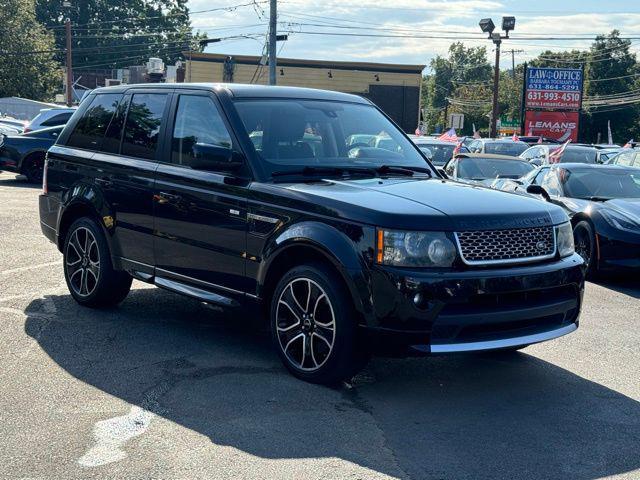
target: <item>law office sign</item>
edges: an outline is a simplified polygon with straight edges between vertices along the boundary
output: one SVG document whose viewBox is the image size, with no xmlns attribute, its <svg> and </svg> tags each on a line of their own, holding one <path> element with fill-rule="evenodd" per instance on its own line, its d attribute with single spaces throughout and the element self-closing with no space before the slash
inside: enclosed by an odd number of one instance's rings
<svg viewBox="0 0 640 480">
<path fill-rule="evenodd" d="M 531 67 L 526 69 L 526 77 L 525 108 L 530 109 L 571 110 L 577 110 L 581 107 L 583 83 L 583 69 L 559 68 L 541 68 Z"/>
</svg>

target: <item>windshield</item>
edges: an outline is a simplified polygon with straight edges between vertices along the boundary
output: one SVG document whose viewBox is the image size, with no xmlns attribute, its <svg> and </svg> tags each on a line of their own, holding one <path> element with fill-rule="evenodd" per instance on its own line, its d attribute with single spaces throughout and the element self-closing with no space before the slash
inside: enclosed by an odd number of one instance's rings
<svg viewBox="0 0 640 480">
<path fill-rule="evenodd" d="M 419 143 L 418 148 L 428 154 L 430 152 L 432 159 L 432 163 L 437 166 L 442 166 L 448 161 L 452 158 L 455 145 L 445 145 L 435 144 Z"/>
<path fill-rule="evenodd" d="M 573 148 L 567 147 L 562 155 L 561 159 L 561 163 L 580 163 L 595 164 L 597 156 L 595 149 L 587 148 Z"/>
<path fill-rule="evenodd" d="M 566 197 L 581 198 L 600 197 L 604 199 L 613 198 L 640 198 L 640 171 L 626 170 L 587 169 L 581 170 L 568 170 L 564 169 L 560 171 L 560 178 L 564 186 Z"/>
<path fill-rule="evenodd" d="M 459 178 L 475 180 L 483 180 L 497 178 L 519 178 L 525 175 L 534 169 L 534 166 L 524 161 L 500 159 L 482 158 L 459 158 L 457 174 Z"/>
<path fill-rule="evenodd" d="M 529 145 L 523 142 L 514 142 L 505 141 L 501 142 L 489 142 L 485 144 L 485 149 L 484 153 L 493 154 L 507 155 L 514 156 L 518 156 L 528 148 L 529 148 Z"/>
<path fill-rule="evenodd" d="M 236 101 L 235 106 L 267 174 L 271 175 L 275 172 L 299 170 L 306 167 L 324 168 L 329 167 L 355 167 L 376 168 L 384 165 L 410 167 L 429 168 L 424 158 L 415 147 L 392 123 L 373 106 L 339 102 L 291 99 L 283 100 L 253 99 Z"/>
</svg>

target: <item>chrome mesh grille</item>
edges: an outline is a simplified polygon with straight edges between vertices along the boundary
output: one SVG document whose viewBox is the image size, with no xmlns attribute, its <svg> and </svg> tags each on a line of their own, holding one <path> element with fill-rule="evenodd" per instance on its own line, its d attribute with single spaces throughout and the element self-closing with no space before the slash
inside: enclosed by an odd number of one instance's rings
<svg viewBox="0 0 640 480">
<path fill-rule="evenodd" d="M 553 256 L 556 249 L 554 227 L 550 226 L 536 227 L 516 229 L 475 231 L 468 231 L 456 233 L 461 255 L 464 262 L 470 264 L 497 263 L 505 263 L 541 259 Z"/>
</svg>

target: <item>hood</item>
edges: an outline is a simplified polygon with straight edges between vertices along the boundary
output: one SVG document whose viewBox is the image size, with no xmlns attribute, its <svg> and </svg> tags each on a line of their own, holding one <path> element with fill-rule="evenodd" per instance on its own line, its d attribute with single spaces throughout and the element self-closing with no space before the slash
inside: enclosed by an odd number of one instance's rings
<svg viewBox="0 0 640 480">
<path fill-rule="evenodd" d="M 602 205 L 603 207 L 618 211 L 631 217 L 634 218 L 640 223 L 640 198 L 630 198 L 626 199 L 614 199 L 606 201 Z"/>
<path fill-rule="evenodd" d="M 262 188 L 270 190 L 274 193 L 278 190 L 298 203 L 307 203 L 307 208 L 354 221 L 392 228 L 453 231 L 519 228 L 558 224 L 568 219 L 562 208 L 538 200 L 495 190 L 438 179 L 393 179 L 371 178 L 348 180 L 325 180 L 320 182 L 284 184 L 262 184 Z"/>
</svg>

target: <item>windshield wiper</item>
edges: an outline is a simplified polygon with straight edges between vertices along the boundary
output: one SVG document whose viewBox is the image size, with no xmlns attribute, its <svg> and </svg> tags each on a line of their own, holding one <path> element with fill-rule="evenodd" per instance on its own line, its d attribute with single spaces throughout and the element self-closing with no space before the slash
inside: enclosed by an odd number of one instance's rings
<svg viewBox="0 0 640 480">
<path fill-rule="evenodd" d="M 301 169 L 297 169 L 278 171 L 272 172 L 272 177 L 290 176 L 297 175 L 309 176 L 320 175 L 342 175 L 352 173 L 375 175 L 376 170 L 371 168 L 353 167 L 316 167 L 308 166 Z"/>
<path fill-rule="evenodd" d="M 594 196 L 590 196 L 586 197 L 578 197 L 578 198 L 586 200 L 594 201 L 599 202 L 605 202 L 612 199 L 612 197 Z"/>
<path fill-rule="evenodd" d="M 375 172 L 381 175 L 392 174 L 396 174 L 408 176 L 413 176 L 415 172 L 427 174 L 429 177 L 433 177 L 430 169 L 421 167 L 405 166 L 401 166 L 383 165 L 376 168 Z"/>
</svg>

